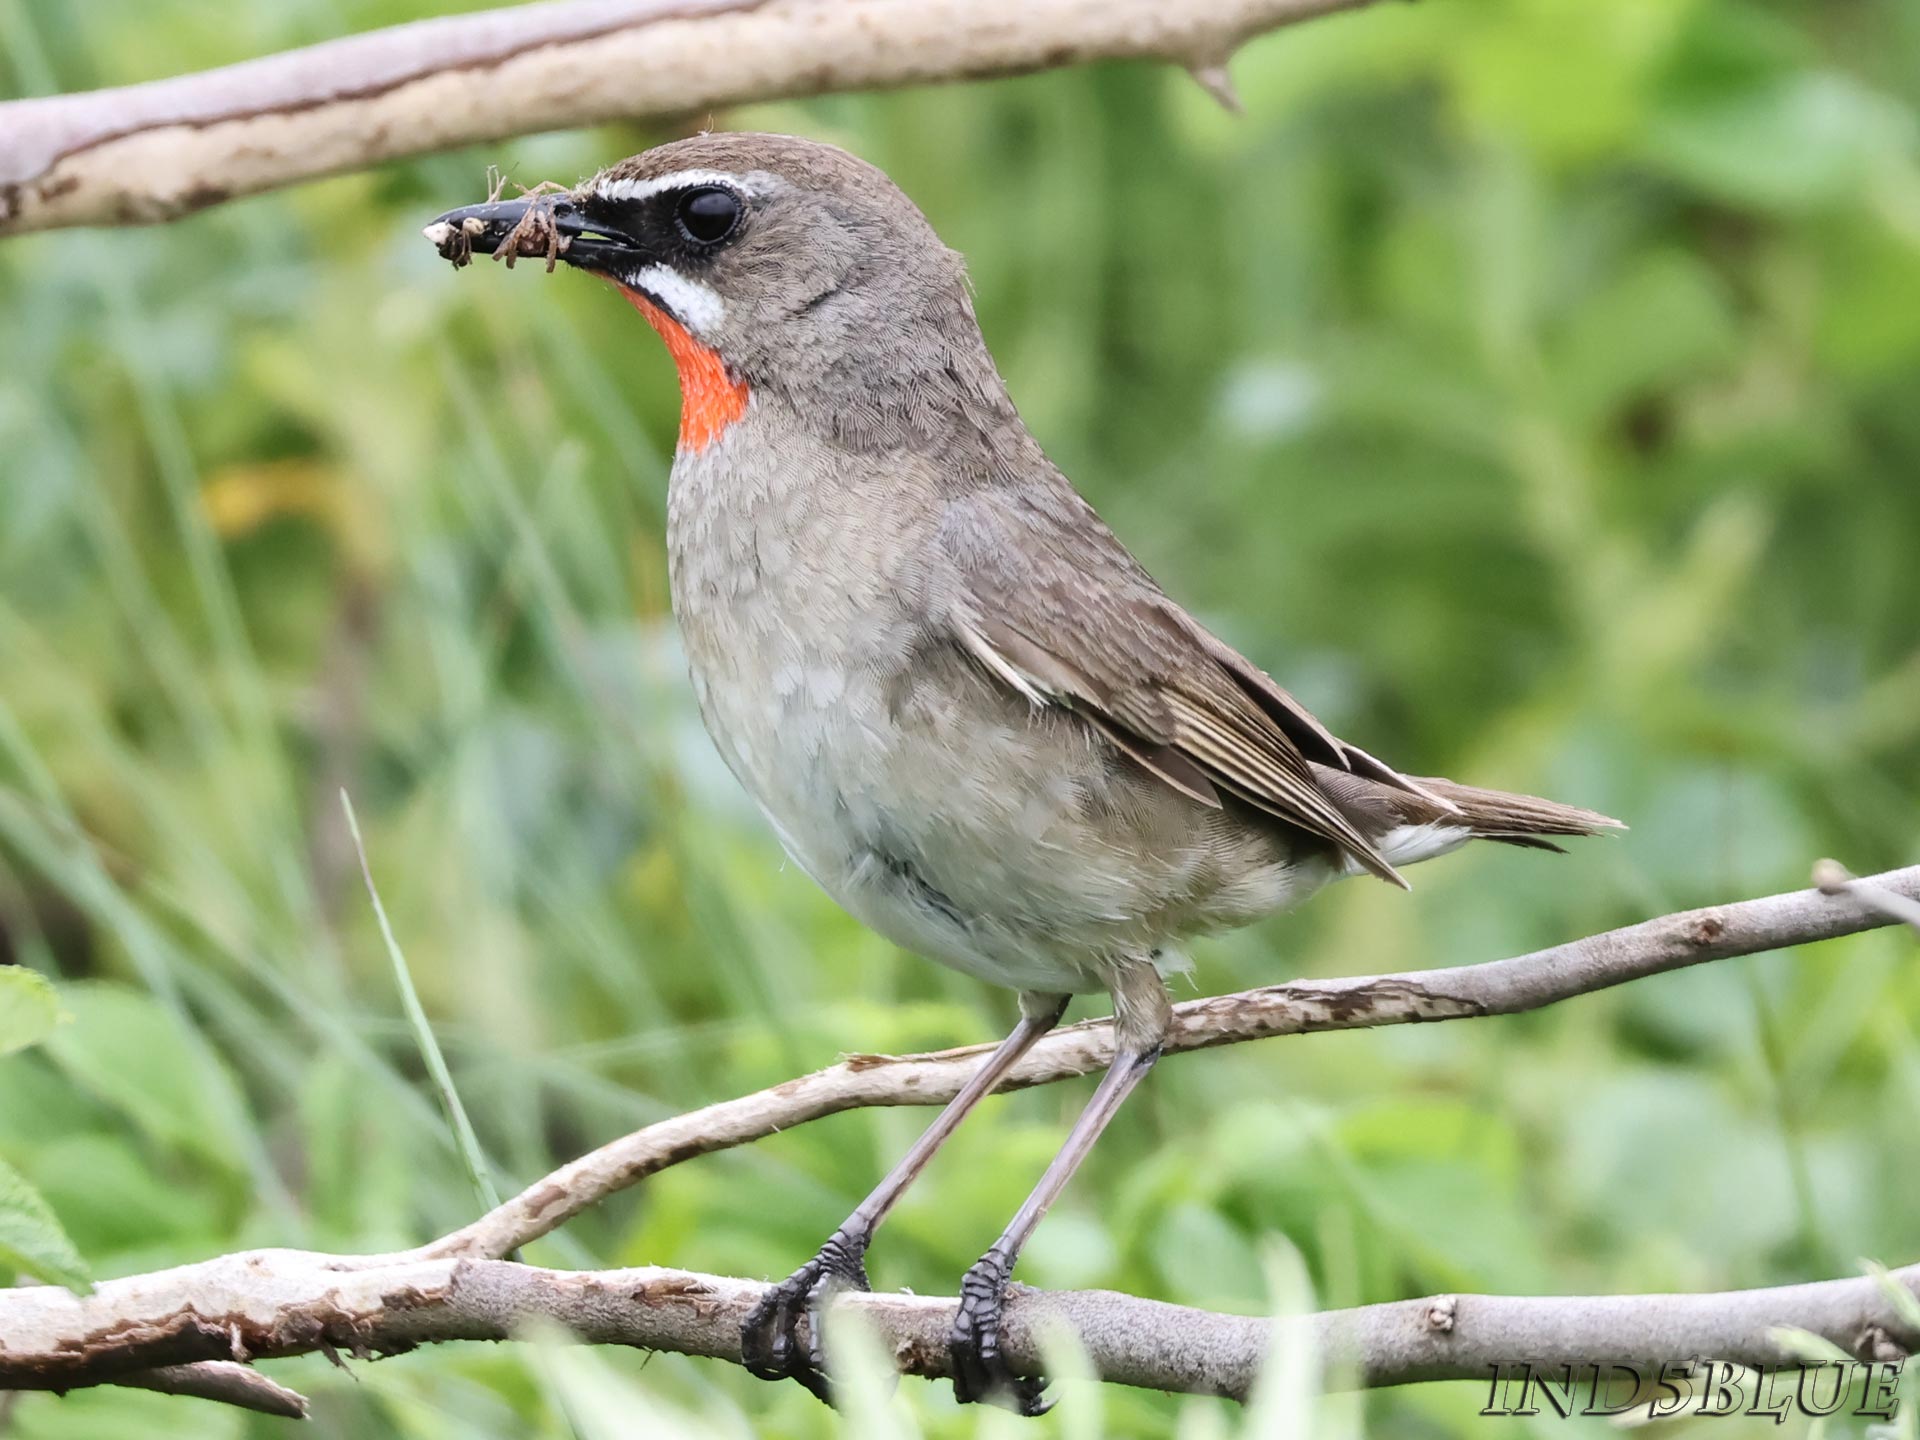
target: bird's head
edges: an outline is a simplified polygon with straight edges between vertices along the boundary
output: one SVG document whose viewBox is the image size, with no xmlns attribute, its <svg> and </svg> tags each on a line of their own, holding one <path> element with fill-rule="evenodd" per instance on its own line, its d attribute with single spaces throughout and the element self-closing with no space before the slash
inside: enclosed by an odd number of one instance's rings
<svg viewBox="0 0 1920 1440">
<path fill-rule="evenodd" d="M 456 264 L 472 252 L 546 256 L 614 283 L 661 333 L 680 368 L 684 398 L 682 445 L 701 449 L 744 412 L 749 394 L 767 388 L 795 396 L 821 387 L 885 404 L 885 394 L 920 376 L 952 371 L 953 349 L 983 353 L 960 258 L 944 246 L 917 207 L 877 168 L 830 145 L 772 134 L 712 133 L 670 143 L 623 161 L 570 190 L 470 206 L 444 214 L 424 232 Z"/>
</svg>

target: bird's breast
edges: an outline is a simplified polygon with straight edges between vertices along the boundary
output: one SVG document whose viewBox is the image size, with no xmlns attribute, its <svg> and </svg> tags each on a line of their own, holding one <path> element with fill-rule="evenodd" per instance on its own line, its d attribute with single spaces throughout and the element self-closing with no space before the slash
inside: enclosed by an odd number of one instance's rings
<svg viewBox="0 0 1920 1440">
<path fill-rule="evenodd" d="M 1001 984 L 1056 992 L 1099 987 L 1103 956 L 1153 953 L 1164 940 L 1253 917 L 1331 876 L 1301 870 L 1278 838 L 1194 802 L 1138 769 L 1068 709 L 1035 704 L 981 669 L 934 620 L 939 562 L 930 538 L 936 507 L 903 503 L 898 489 L 912 478 L 838 468 L 834 455 L 756 425 L 757 394 L 744 419 L 704 450 L 676 458 L 667 513 L 671 586 L 701 716 L 723 758 L 766 815 L 794 860 L 851 913 L 895 942 Z"/>
<path fill-rule="evenodd" d="M 834 833 L 856 792 L 880 769 L 875 751 L 888 743 L 886 680 L 910 655 L 922 627 L 902 575 L 910 542 L 894 517 L 808 445 L 767 435 L 755 424 L 754 401 L 746 420 L 697 453 L 682 452 L 675 461 L 667 510 L 671 592 L 702 717 L 726 761 L 817 879 L 825 852 L 844 848 L 844 837 Z"/>
</svg>

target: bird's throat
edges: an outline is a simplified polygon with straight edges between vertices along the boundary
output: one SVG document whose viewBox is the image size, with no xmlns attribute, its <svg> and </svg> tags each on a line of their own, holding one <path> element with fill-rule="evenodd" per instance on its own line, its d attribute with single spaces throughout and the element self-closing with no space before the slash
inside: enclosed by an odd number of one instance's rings
<svg viewBox="0 0 1920 1440">
<path fill-rule="evenodd" d="M 662 338 L 677 367 L 683 401 L 678 440 L 680 451 L 697 453 L 710 445 L 745 414 L 750 393 L 746 382 L 731 375 L 720 355 L 695 339 L 676 319 L 640 292 L 620 284 L 619 289 Z"/>
</svg>

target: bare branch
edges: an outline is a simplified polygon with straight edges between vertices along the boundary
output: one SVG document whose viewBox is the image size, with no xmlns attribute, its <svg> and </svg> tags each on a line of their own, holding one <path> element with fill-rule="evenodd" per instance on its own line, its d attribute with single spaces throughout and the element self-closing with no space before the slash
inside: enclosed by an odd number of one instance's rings
<svg viewBox="0 0 1920 1440">
<path fill-rule="evenodd" d="M 597 1200 L 669 1166 L 843 1110 L 871 1105 L 940 1104 L 953 1095 L 984 1047 L 913 1056 L 855 1056 L 823 1071 L 651 1126 L 563 1167 L 472 1225 L 409 1253 L 366 1257 L 265 1250 L 101 1284 L 88 1298 L 45 1286 L 0 1294 L 0 1388 L 59 1389 L 102 1383 L 149 1386 L 289 1414 L 300 1397 L 251 1386 L 239 1361 L 324 1350 L 373 1355 L 449 1339 L 505 1339 L 532 1316 L 558 1321 L 586 1339 L 738 1361 L 738 1323 L 764 1288 L 756 1282 L 657 1269 L 569 1274 L 505 1263 L 496 1257 L 547 1233 Z M 1865 1359 L 1906 1353 L 1916 1340 L 1878 1279 L 1868 1278 L 1717 1295 L 1566 1298 L 1445 1296 L 1313 1316 L 1319 1351 L 1335 1374 L 1369 1386 L 1484 1376 L 1500 1361 L 1641 1363 L 1705 1355 L 1763 1369 L 1794 1363 L 1770 1333 L 1782 1325 L 1812 1332 Z M 1837 895 L 1810 890 L 1677 914 L 1508 960 L 1422 972 L 1279 985 L 1177 1006 L 1169 1051 L 1198 1049 L 1274 1035 L 1518 1013 L 1631 980 L 1711 960 L 1832 938 L 1890 924 L 1920 895 L 1920 865 L 1854 882 Z M 1269 1341 L 1268 1323 L 1101 1292 L 1053 1294 L 1022 1289 L 1010 1312 L 1007 1347 L 1017 1366 L 1038 1368 L 1037 1337 L 1055 1316 L 1075 1326 L 1103 1379 L 1166 1390 L 1243 1396 Z M 909 1374 L 944 1375 L 951 1301 L 902 1296 L 851 1296 Z M 1102 1067 L 1113 1051 L 1110 1021 L 1069 1026 L 1040 1042 L 1004 1088 L 1048 1084 Z M 1894 1277 L 1920 1291 L 1920 1266 Z"/>
<path fill-rule="evenodd" d="M 1906 924 L 1920 936 L 1920 901 L 1888 888 L 1879 881 L 1885 877 L 1864 880 L 1852 876 L 1846 867 L 1831 859 L 1824 859 L 1815 863 L 1812 877 L 1820 892 L 1827 895 L 1850 895 L 1863 905 L 1893 921 Z"/>
<path fill-rule="evenodd" d="M 416 22 L 188 76 L 114 89 L 0 104 L 0 234 L 75 225 L 165 221 L 238 196 L 407 156 L 511 136 L 622 119 L 690 115 L 748 101 L 1026 72 L 1110 58 L 1161 59 L 1224 75 L 1224 59 L 1249 37 L 1365 0 L 917 0 L 548 0 L 504 9 Z"/>
<path fill-rule="evenodd" d="M 405 1260 L 343 1271 L 333 1256 L 264 1250 L 101 1285 L 89 1298 L 45 1287 L 0 1298 L 0 1387 L 59 1390 L 116 1381 L 133 1368 L 225 1355 L 236 1342 L 258 1359 L 327 1350 L 367 1357 L 453 1340 L 509 1340 L 536 1317 L 559 1324 L 585 1341 L 738 1361 L 740 1324 L 765 1287 L 757 1282 L 657 1268 L 572 1273 L 488 1260 Z M 1863 1277 L 1722 1294 L 1539 1298 L 1450 1295 L 1329 1312 L 1305 1319 L 1331 1383 L 1375 1387 L 1442 1379 L 1488 1378 L 1495 1366 L 1523 1357 L 1544 1365 L 1607 1361 L 1653 1367 L 1675 1358 L 1709 1357 L 1769 1370 L 1802 1363 L 1773 1333 L 1782 1326 L 1810 1332 L 1865 1360 L 1887 1360 L 1920 1342 L 1880 1279 Z M 1044 1292 L 1021 1287 L 1010 1301 L 1002 1342 L 1015 1368 L 1035 1374 L 1043 1367 L 1042 1338 L 1055 1322 L 1072 1327 L 1102 1380 L 1158 1390 L 1245 1397 L 1271 1344 L 1270 1320 L 1221 1314 L 1109 1292 Z M 852 1294 L 840 1298 L 872 1327 L 904 1374 L 945 1377 L 954 1300 L 896 1294 Z M 1920 1295 L 1920 1266 L 1893 1273 L 1893 1281 Z"/>
<path fill-rule="evenodd" d="M 1884 926 L 1893 916 L 1814 889 L 1675 914 L 1514 958 L 1446 969 L 1341 979 L 1297 981 L 1179 1004 L 1165 1051 L 1166 1055 L 1272 1036 L 1525 1012 L 1610 986 L 1699 963 L 1833 938 Z M 975 1046 L 922 1055 L 861 1055 L 763 1091 L 676 1116 L 612 1142 L 556 1171 L 479 1220 L 412 1253 L 419 1257 L 470 1256 L 496 1258 L 547 1233 L 606 1196 L 688 1158 L 738 1146 L 843 1110 L 873 1106 L 944 1104 L 953 1097 L 989 1046 Z M 1014 1070 L 1002 1091 L 1052 1083 L 1103 1069 L 1113 1057 L 1111 1021 L 1097 1020 L 1063 1028 L 1042 1039 Z M 1855 882 L 1910 900 L 1920 896 L 1920 865 Z"/>
<path fill-rule="evenodd" d="M 260 1413 L 291 1419 L 307 1419 L 308 1403 L 303 1395 L 274 1381 L 243 1364 L 230 1361 L 204 1361 L 199 1363 L 161 1367 L 117 1378 L 113 1383 L 167 1394 L 213 1400 Z"/>
</svg>

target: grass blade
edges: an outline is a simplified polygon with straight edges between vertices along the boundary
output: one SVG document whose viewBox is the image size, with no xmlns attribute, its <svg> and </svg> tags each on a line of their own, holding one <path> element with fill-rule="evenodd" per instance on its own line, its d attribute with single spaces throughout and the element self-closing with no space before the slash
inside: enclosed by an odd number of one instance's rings
<svg viewBox="0 0 1920 1440">
<path fill-rule="evenodd" d="M 421 1005 L 404 954 L 397 941 L 374 880 L 351 799 L 343 789 L 341 799 L 349 831 L 377 921 L 393 967 L 405 1015 L 454 1138 L 476 1196 L 485 1210 L 492 1210 L 500 1203 L 498 1194 L 488 1175 L 488 1166 L 476 1134 L 454 1086 L 443 1055 Z"/>
</svg>

